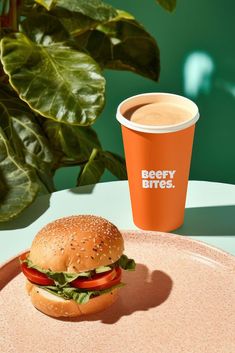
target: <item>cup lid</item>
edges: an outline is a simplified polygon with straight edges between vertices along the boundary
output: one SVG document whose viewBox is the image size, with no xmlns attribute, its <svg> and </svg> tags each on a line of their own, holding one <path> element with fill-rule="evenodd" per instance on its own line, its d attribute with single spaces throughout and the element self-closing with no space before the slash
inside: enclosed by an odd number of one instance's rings
<svg viewBox="0 0 235 353">
<path fill-rule="evenodd" d="M 174 132 L 185 129 L 195 124 L 199 117 L 199 113 L 197 105 L 194 102 L 187 98 L 179 95 L 168 93 L 145 93 L 133 96 L 126 99 L 119 104 L 117 111 L 116 117 L 119 122 L 123 125 L 133 130 L 141 132 L 150 133 L 167 133 Z M 167 125 L 146 125 L 137 123 L 130 120 L 124 116 L 126 111 L 137 106 L 141 106 L 158 102 L 163 102 L 176 103 L 183 106 L 192 112 L 192 116 L 191 118 L 177 124 Z"/>
</svg>

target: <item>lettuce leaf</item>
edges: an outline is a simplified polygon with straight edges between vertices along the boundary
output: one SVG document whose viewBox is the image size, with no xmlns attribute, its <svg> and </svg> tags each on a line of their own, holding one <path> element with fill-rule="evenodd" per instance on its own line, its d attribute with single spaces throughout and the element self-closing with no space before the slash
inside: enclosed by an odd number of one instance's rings
<svg viewBox="0 0 235 353">
<path fill-rule="evenodd" d="M 79 304 L 84 304 L 88 302 L 92 297 L 101 295 L 112 292 L 114 289 L 122 287 L 126 285 L 123 283 L 121 283 L 114 286 L 104 290 L 97 290 L 91 291 L 87 290 L 83 290 L 69 286 L 64 287 L 60 288 L 56 286 L 42 286 L 36 285 L 39 287 L 49 292 L 66 300 L 70 300 L 71 299 L 78 303 Z"/>
<path fill-rule="evenodd" d="M 109 271 L 114 267 L 110 266 L 101 266 L 95 269 L 96 274 L 104 273 L 105 272 Z"/>
<path fill-rule="evenodd" d="M 46 274 L 49 278 L 53 279 L 56 285 L 60 287 L 64 286 L 68 284 L 79 277 L 80 276 L 90 277 L 90 272 L 75 273 L 63 272 L 56 272 L 52 271 L 49 269 L 47 270 L 40 267 L 36 265 L 33 265 L 32 261 L 27 258 L 27 259 L 23 261 L 26 262 L 28 267 L 31 268 L 35 269 L 42 273 Z"/>
<path fill-rule="evenodd" d="M 100 267 L 95 270 L 77 273 L 61 272 L 56 272 L 52 271 L 49 269 L 47 270 L 33 264 L 32 261 L 27 258 L 27 259 L 23 261 L 26 262 L 28 267 L 31 268 L 38 270 L 40 272 L 45 274 L 50 278 L 54 280 L 56 285 L 59 286 L 66 286 L 66 285 L 79 277 L 90 277 L 96 273 L 107 272 L 105 271 L 109 271 L 113 268 L 110 266 L 103 267 L 105 266 Z"/>
<path fill-rule="evenodd" d="M 126 255 L 123 254 L 120 259 L 119 259 L 117 263 L 118 263 L 118 264 L 122 269 L 130 271 L 134 271 L 136 266 L 136 264 L 134 260 L 133 259 L 129 259 Z"/>
<path fill-rule="evenodd" d="M 38 266 L 33 264 L 31 260 L 27 258 L 22 262 L 25 262 L 29 268 L 32 268 L 37 270 L 42 273 L 46 274 L 49 278 L 53 279 L 57 287 L 64 287 L 68 285 L 68 284 L 79 277 L 91 277 L 95 275 L 95 274 L 102 273 L 109 271 L 115 267 L 120 266 L 122 269 L 131 271 L 135 270 L 135 266 L 136 266 L 135 262 L 133 259 L 129 259 L 126 255 L 122 255 L 118 261 L 114 263 L 107 266 L 102 266 L 92 270 L 78 273 L 60 272 L 56 272 L 52 271 L 49 269 L 42 269 L 42 268 Z"/>
</svg>

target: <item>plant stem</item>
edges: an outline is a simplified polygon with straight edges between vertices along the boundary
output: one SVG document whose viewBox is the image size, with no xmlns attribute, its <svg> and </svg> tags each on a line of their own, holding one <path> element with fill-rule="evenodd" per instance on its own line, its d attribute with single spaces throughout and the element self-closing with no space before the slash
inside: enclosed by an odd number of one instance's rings
<svg viewBox="0 0 235 353">
<path fill-rule="evenodd" d="M 18 6 L 19 4 L 17 0 L 10 0 L 9 8 L 6 8 L 6 12 L 3 12 L 0 17 L 0 27 L 7 28 L 13 30 L 15 33 L 18 29 Z"/>
</svg>

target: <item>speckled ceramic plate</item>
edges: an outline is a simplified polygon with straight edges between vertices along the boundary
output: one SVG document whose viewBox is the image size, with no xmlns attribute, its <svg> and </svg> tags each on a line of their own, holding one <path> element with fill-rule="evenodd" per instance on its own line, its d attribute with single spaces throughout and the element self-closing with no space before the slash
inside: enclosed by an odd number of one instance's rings
<svg viewBox="0 0 235 353">
<path fill-rule="evenodd" d="M 19 273 L 18 259 L 14 259 L 3 266 L 0 270 L 1 291 L 0 296 L 0 353 L 9 353 L 127 353 L 235 353 L 235 258 L 219 250 L 184 237 L 171 234 L 136 232 L 123 232 L 125 240 L 126 254 L 136 259 L 137 265 L 136 272 L 124 273 L 124 280 L 127 284 L 120 292 L 119 300 L 113 306 L 102 313 L 86 317 L 82 320 L 65 321 L 51 318 L 42 314 L 34 308 L 25 292 L 23 275 Z"/>
</svg>

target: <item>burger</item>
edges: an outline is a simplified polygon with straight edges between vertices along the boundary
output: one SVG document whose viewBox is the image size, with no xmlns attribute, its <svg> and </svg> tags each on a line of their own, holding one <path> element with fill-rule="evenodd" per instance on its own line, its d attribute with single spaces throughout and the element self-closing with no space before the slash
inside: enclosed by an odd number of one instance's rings
<svg viewBox="0 0 235 353">
<path fill-rule="evenodd" d="M 125 285 L 121 282 L 122 270 L 135 270 L 135 262 L 123 254 L 124 248 L 124 243 L 122 235 L 115 225 L 103 218 L 91 215 L 77 215 L 58 219 L 48 224 L 39 231 L 32 243 L 31 250 L 20 257 L 21 269 L 27 279 L 26 288 L 33 305 L 42 312 L 52 317 L 72 317 L 99 312 L 113 304 L 117 298 L 119 289 Z"/>
</svg>

